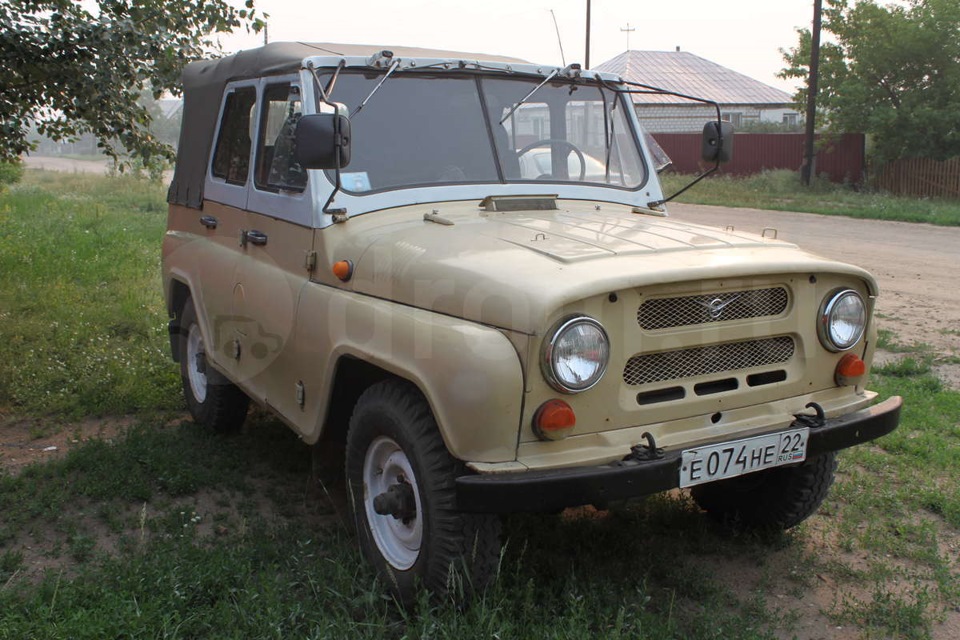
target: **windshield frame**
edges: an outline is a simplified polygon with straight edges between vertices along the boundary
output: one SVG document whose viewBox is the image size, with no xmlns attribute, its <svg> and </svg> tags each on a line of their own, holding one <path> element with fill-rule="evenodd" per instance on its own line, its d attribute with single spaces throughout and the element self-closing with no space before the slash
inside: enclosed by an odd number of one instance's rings
<svg viewBox="0 0 960 640">
<path fill-rule="evenodd" d="M 488 196 L 541 195 L 563 199 L 613 203 L 645 208 L 648 200 L 662 196 L 660 182 L 652 169 L 653 163 L 631 100 L 616 90 L 622 85 L 622 79 L 610 73 L 590 71 L 568 79 L 590 86 L 607 85 L 607 98 L 621 100 L 625 120 L 643 168 L 643 181 L 637 186 L 626 187 L 599 183 L 526 180 L 516 181 L 431 183 L 400 186 L 361 192 L 337 192 L 335 196 L 336 206 L 346 208 L 351 216 L 399 206 L 449 201 L 482 200 Z M 387 84 L 411 72 L 422 71 L 461 73 L 480 78 L 524 78 L 537 85 L 555 71 L 554 67 L 502 59 L 493 62 L 450 58 L 424 58 L 401 59 L 399 66 L 387 80 Z M 301 75 L 305 88 L 313 85 L 314 91 L 306 91 L 308 107 L 313 113 L 331 109 L 319 98 L 316 73 L 327 78 L 340 67 L 340 78 L 349 71 L 385 74 L 390 64 L 371 64 L 370 59 L 356 56 L 317 56 L 304 59 Z M 315 176 L 310 182 L 313 197 L 321 202 L 331 195 L 334 181 L 325 171 L 311 170 Z M 317 213 L 316 226 L 323 227 L 331 223 L 329 214 Z M 339 102 L 336 88 L 330 98 L 334 102 Z M 371 105 L 381 97 L 379 93 L 371 99 Z M 491 134 L 488 140 L 494 150 Z"/>
<path fill-rule="evenodd" d="M 534 183 L 560 185 L 593 186 L 628 191 L 637 191 L 645 187 L 651 171 L 646 159 L 636 126 L 629 114 L 629 101 L 620 93 L 587 78 L 563 78 L 551 73 L 549 81 L 524 74 L 494 74 L 482 71 L 458 70 L 446 71 L 431 67 L 421 67 L 414 70 L 398 71 L 387 77 L 384 73 L 372 78 L 369 69 L 346 69 L 338 75 L 338 89 L 360 75 L 365 75 L 367 81 L 376 88 L 375 94 L 381 93 L 381 87 L 413 78 L 428 78 L 428 82 L 471 79 L 483 122 L 486 142 L 491 152 L 490 175 L 474 177 L 466 174 L 462 179 L 415 180 L 381 186 L 367 185 L 355 190 L 343 186 L 344 192 L 360 197 L 382 192 L 415 188 L 470 184 L 523 184 Z M 537 87 L 540 94 L 568 90 L 570 95 L 579 88 L 596 93 L 579 100 L 568 100 L 567 105 L 596 103 L 602 110 L 602 129 L 599 133 L 603 146 L 601 155 L 584 154 L 584 180 L 570 176 L 544 179 L 509 175 L 504 165 L 504 156 L 492 128 L 502 125 L 488 107 L 490 87 L 501 80 L 514 81 L 524 88 Z M 357 149 L 357 130 L 362 131 L 363 122 L 368 116 L 369 106 L 362 111 L 354 109 L 351 115 L 353 125 L 355 157 Z M 608 180 L 619 173 L 626 182 L 630 173 L 622 159 L 624 154 L 632 156 L 636 179 L 625 184 L 612 183 Z M 604 181 L 589 180 L 590 173 L 586 171 L 591 161 L 599 162 L 605 169 Z M 532 105 L 543 105 L 534 96 L 519 109 L 513 103 L 505 122 Z M 329 70 L 323 70 L 313 83 L 319 101 L 321 90 L 320 83 L 325 83 L 330 77 Z M 617 139 L 614 124 L 618 119 L 627 130 Z M 374 105 L 387 96 L 374 95 L 362 103 Z M 334 92 L 328 99 L 339 103 L 344 95 Z M 343 172 L 345 185 L 351 183 L 349 166 Z M 623 139 L 630 141 L 630 149 L 623 149 Z M 330 181 L 334 180 L 333 170 L 325 172 Z M 478 122 L 470 125 L 476 128 L 479 135 Z M 511 149 L 520 158 L 519 149 Z M 566 133 L 575 135 L 580 132 L 574 130 Z M 544 145 L 544 149 L 551 149 L 551 145 Z M 487 155 L 485 150 L 477 152 Z M 362 180 L 353 184 L 363 184 Z"/>
</svg>

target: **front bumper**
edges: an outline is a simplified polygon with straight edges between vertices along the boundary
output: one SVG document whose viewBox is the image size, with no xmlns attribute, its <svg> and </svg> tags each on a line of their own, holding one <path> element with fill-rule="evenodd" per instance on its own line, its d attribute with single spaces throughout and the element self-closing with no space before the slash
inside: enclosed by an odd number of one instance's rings
<svg viewBox="0 0 960 640">
<path fill-rule="evenodd" d="M 669 490 L 679 486 L 681 454 L 680 449 L 665 452 L 662 458 L 647 460 L 630 459 L 599 466 L 497 474 L 466 475 L 456 479 L 457 507 L 463 511 L 485 513 L 505 513 L 554 510 L 586 504 L 604 504 L 610 501 L 642 496 Z M 899 423 L 902 399 L 896 396 L 879 404 L 827 421 L 822 426 L 810 429 L 807 453 L 808 458 L 824 453 L 849 447 L 878 438 L 893 431 Z"/>
</svg>

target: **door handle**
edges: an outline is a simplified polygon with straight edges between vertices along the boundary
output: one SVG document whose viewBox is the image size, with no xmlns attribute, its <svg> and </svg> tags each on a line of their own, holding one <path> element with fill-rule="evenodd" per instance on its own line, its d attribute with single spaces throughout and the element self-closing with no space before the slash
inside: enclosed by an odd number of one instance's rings
<svg viewBox="0 0 960 640">
<path fill-rule="evenodd" d="M 200 223 L 205 227 L 209 229 L 216 229 L 218 224 L 218 220 L 215 216 L 205 215 L 200 217 Z"/>
<path fill-rule="evenodd" d="M 264 233 L 260 231 L 256 230 L 250 230 L 245 233 L 247 241 L 255 245 L 262 246 L 267 244 L 268 236 Z"/>
</svg>

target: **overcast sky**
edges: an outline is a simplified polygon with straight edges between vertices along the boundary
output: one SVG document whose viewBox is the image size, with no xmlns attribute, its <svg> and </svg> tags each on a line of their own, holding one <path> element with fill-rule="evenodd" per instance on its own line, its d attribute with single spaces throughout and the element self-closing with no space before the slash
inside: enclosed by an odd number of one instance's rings
<svg viewBox="0 0 960 640">
<path fill-rule="evenodd" d="M 269 15 L 269 41 L 288 40 L 427 47 L 513 56 L 536 62 L 560 65 L 561 53 L 551 12 L 555 14 L 566 62 L 584 62 L 586 0 L 342 0 L 338 3 L 320 0 L 256 0 L 257 9 Z M 774 76 L 784 65 L 779 49 L 794 47 L 798 39 L 794 29 L 811 24 L 814 0 L 734 0 L 726 3 L 713 0 L 592 0 L 591 61 L 592 67 L 621 53 L 628 48 L 642 50 L 685 50 L 749 76 L 792 93 L 796 83 L 782 81 Z M 228 52 L 260 45 L 263 37 L 237 33 L 222 41 Z M 636 31 L 625 32 L 628 24 Z"/>
</svg>

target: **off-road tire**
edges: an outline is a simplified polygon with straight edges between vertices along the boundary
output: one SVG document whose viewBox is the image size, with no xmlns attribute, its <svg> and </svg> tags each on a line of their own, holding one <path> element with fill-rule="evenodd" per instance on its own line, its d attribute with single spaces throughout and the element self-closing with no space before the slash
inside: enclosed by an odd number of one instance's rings
<svg viewBox="0 0 960 640">
<path fill-rule="evenodd" d="M 249 406 L 249 399 L 246 394 L 215 369 L 207 364 L 204 372 L 206 383 L 205 397 L 199 398 L 191 383 L 189 344 L 191 332 L 196 332 L 198 336 L 200 330 L 192 298 L 188 298 L 184 304 L 179 319 L 180 334 L 179 345 L 179 355 L 182 385 L 187 407 L 193 419 L 197 423 L 220 433 L 235 433 L 240 430 L 246 418 Z"/>
<path fill-rule="evenodd" d="M 495 516 L 464 513 L 456 509 L 454 480 L 465 471 L 463 464 L 450 455 L 441 437 L 428 403 L 416 387 L 406 382 L 390 380 L 371 386 L 359 398 L 350 421 L 346 451 L 346 474 L 349 508 L 353 517 L 361 550 L 376 569 L 380 577 L 401 604 L 410 606 L 416 599 L 418 587 L 424 587 L 436 598 L 449 598 L 460 602 L 483 590 L 494 577 L 500 554 L 500 519 Z M 414 475 L 413 482 L 419 496 L 419 511 L 415 517 L 421 519 L 422 534 L 418 551 L 411 553 L 412 566 L 401 568 L 393 565 L 379 546 L 369 521 L 367 500 L 373 500 L 364 481 L 365 460 L 374 443 L 389 440 L 399 446 Z M 390 518 L 394 516 L 373 514 L 373 518 Z M 385 523 L 378 523 L 381 533 Z"/>
<path fill-rule="evenodd" d="M 786 530 L 797 525 L 816 512 L 827 495 L 833 482 L 837 465 L 835 452 L 829 452 L 812 458 L 797 466 L 777 468 L 694 487 L 690 491 L 696 503 L 714 519 L 726 525 L 738 528 L 765 530 Z"/>
</svg>

